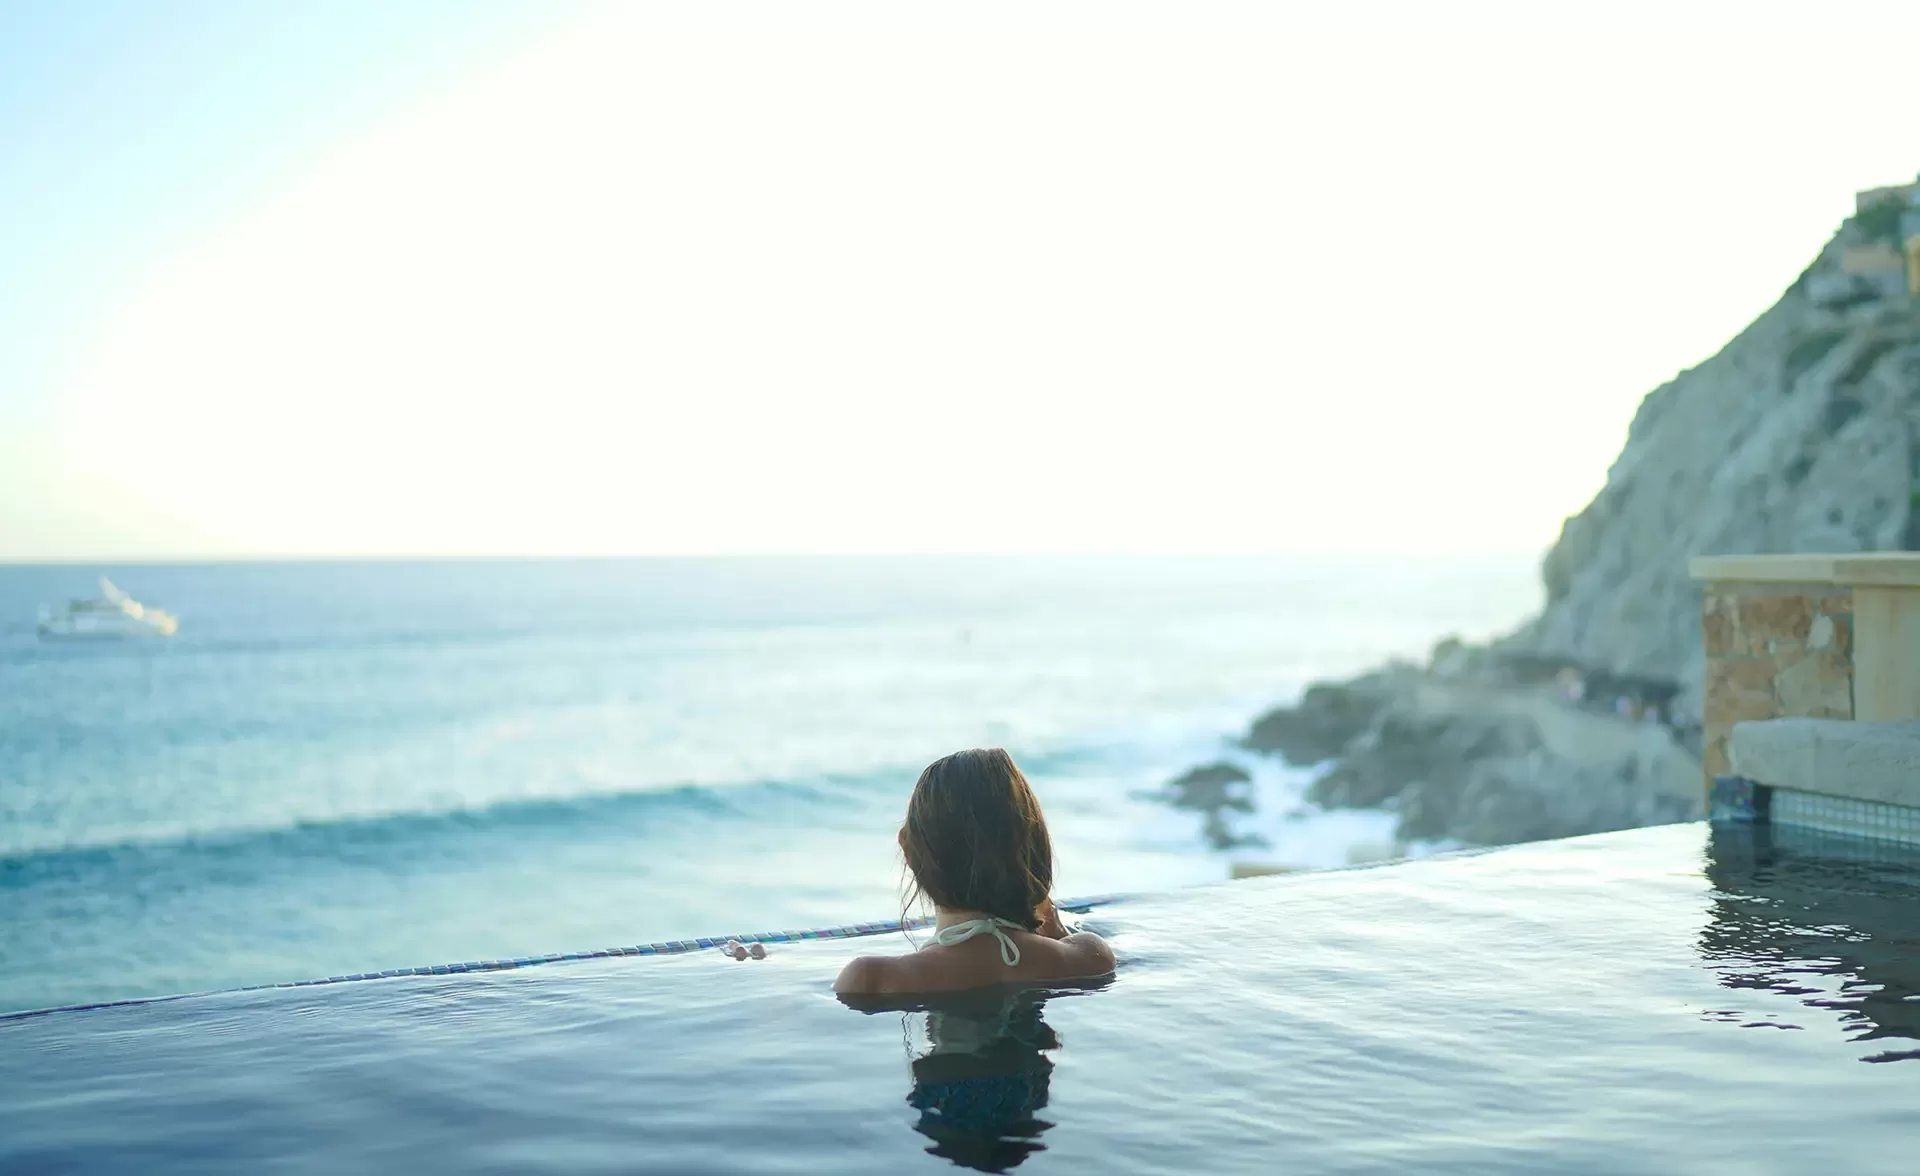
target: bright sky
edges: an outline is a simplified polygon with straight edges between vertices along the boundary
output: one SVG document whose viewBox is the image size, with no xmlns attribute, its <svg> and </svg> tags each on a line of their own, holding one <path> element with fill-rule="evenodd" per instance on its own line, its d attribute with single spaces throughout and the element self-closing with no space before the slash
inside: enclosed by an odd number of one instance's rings
<svg viewBox="0 0 1920 1176">
<path fill-rule="evenodd" d="M 431 0 L 292 4 L 0 3 L 0 559 L 957 550 L 1534 551 L 1598 488 L 1643 394 L 1708 355 L 1778 297 L 1850 209 L 1855 188 L 1910 179 L 1920 165 L 1912 98 L 1920 6 L 1717 4 L 1570 6 L 1527 4 L 776 3 L 588 5 Z"/>
</svg>

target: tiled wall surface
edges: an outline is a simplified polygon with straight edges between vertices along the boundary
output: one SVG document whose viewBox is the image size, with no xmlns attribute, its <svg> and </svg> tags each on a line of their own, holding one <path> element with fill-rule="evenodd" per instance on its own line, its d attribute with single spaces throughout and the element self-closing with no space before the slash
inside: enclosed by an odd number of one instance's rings
<svg viewBox="0 0 1920 1176">
<path fill-rule="evenodd" d="M 1755 784 L 1736 776 L 1715 777 L 1709 792 L 1710 818 L 1715 825 L 1764 824 L 1805 834 L 1892 843 L 1920 848 L 1920 808 L 1848 798 L 1827 796 Z"/>
<path fill-rule="evenodd" d="M 1727 736 L 1736 722 L 1785 717 L 1853 719 L 1853 602 L 1851 590 L 1830 585 L 1795 585 L 1715 582 L 1705 585 L 1703 622 L 1707 663 L 1704 693 L 1703 765 L 1708 779 L 1728 774 Z"/>
<path fill-rule="evenodd" d="M 1920 809 L 1853 799 L 1822 796 L 1783 789 L 1774 789 L 1769 807 L 1771 820 L 1776 824 L 1808 828 L 1830 833 L 1920 844 Z"/>
</svg>

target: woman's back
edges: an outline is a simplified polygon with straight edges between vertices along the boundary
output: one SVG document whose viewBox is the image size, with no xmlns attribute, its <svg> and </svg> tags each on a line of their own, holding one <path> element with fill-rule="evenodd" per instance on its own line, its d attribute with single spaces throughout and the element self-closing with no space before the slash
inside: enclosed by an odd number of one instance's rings
<svg viewBox="0 0 1920 1176">
<path fill-rule="evenodd" d="M 1009 983 L 1044 983 L 1090 979 L 1111 973 L 1116 962 L 1112 951 L 1103 939 L 1089 932 L 1068 933 L 1048 905 L 1040 931 L 1002 925 L 986 930 L 975 929 L 984 919 L 952 918 L 945 912 L 934 930 L 935 939 L 908 956 L 864 956 L 849 963 L 836 983 L 836 991 L 849 996 L 952 991 Z M 954 929 L 968 933 L 943 943 L 938 936 Z"/>
</svg>

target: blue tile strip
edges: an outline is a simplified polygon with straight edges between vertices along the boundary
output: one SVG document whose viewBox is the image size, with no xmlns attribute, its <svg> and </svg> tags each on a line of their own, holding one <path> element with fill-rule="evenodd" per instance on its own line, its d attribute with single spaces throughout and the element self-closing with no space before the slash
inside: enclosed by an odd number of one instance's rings
<svg viewBox="0 0 1920 1176">
<path fill-rule="evenodd" d="M 1709 819 L 1716 824 L 1769 824 L 1853 837 L 1920 845 L 1920 808 L 1848 798 L 1828 796 L 1762 785 L 1734 776 L 1714 777 L 1709 793 Z"/>
<path fill-rule="evenodd" d="M 719 936 L 563 954 L 411 967 L 306 980 L 259 984 L 203 992 L 87 1003 L 0 1014 L 0 1022 L 61 1012 L 77 1012 L 124 1006 L 160 1003 L 223 992 L 242 992 L 269 989 L 309 987 L 390 978 L 511 970 L 559 961 L 626 956 L 675 955 L 711 949 L 733 940 L 742 943 L 781 943 L 809 939 L 850 938 L 925 928 L 933 921 L 927 917 L 806 930 Z M 1081 914 L 1095 907 L 1122 901 L 1123 895 L 1104 895 L 1057 903 L 1061 910 Z"/>
<path fill-rule="evenodd" d="M 1847 798 L 1824 796 L 1784 789 L 1774 789 L 1771 808 L 1771 819 L 1775 825 L 1788 825 L 1848 836 L 1920 845 L 1920 808 Z"/>
</svg>

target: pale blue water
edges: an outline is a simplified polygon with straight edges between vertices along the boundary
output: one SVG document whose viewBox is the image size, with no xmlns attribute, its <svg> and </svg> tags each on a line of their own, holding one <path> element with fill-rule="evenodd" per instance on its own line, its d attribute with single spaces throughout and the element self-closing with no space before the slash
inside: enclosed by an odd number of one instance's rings
<svg viewBox="0 0 1920 1176">
<path fill-rule="evenodd" d="M 1224 878 L 1229 858 L 1202 845 L 1196 820 L 1131 795 L 1219 754 L 1255 713 L 1314 678 L 1425 650 L 1445 632 L 1488 633 L 1512 624 L 1535 603 L 1531 565 L 1313 564 L 1277 559 L 977 559 L 682 560 L 0 568 L 0 1010 L 636 943 L 710 933 L 867 921 L 899 910 L 893 832 L 915 773 L 930 759 L 965 745 L 1006 744 L 1034 776 L 1055 828 L 1063 894 L 1158 889 Z M 1259 856 L 1305 865 L 1341 864 L 1353 844 L 1388 837 L 1389 815 L 1293 813 L 1303 777 L 1264 760 L 1256 766 L 1265 808 L 1250 824 L 1275 844 Z M 38 603 L 89 593 L 102 570 L 140 599 L 181 616 L 181 634 L 166 643 L 80 646 L 38 642 L 31 624 Z"/>
<path fill-rule="evenodd" d="M 0 1020 L 0 1171 L 92 1173 L 599 1172 L 860 1174 L 982 1170 L 1042 1173 L 1424 1173 L 1466 1176 L 1806 1176 L 1910 1176 L 1920 1126 L 1920 881 L 1912 854 L 1748 831 L 1687 824 L 1356 871 L 1335 871 L 1200 888 L 1098 908 L 1090 920 L 1114 941 L 1121 964 L 1109 987 L 1071 994 L 986 994 L 914 1011 L 855 1012 L 834 1001 L 829 984 L 841 961 L 858 952 L 905 949 L 898 937 L 776 947 L 767 961 L 735 963 L 714 954 L 556 964 L 505 973 L 368 981 Z"/>
</svg>

